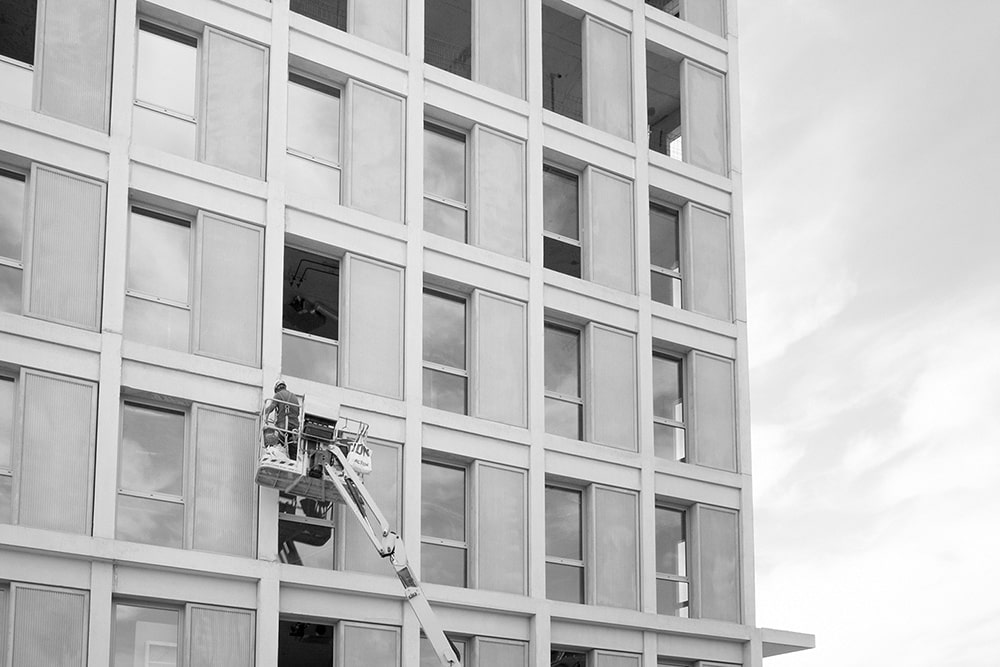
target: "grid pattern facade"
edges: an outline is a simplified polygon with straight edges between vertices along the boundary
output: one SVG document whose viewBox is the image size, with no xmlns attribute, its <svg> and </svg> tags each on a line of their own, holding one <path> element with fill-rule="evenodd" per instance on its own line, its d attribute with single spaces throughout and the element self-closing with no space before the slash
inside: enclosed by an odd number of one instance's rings
<svg viewBox="0 0 1000 667">
<path fill-rule="evenodd" d="M 260 407 L 278 376 L 306 399 L 306 413 L 368 421 L 375 468 L 366 483 L 400 531 L 432 604 L 468 666 L 758 666 L 775 639 L 755 626 L 740 172 L 735 0 L 552 0 L 197 0 L 20 0 L 0 24 L 0 337 L 0 659 L 14 665 L 434 665 L 433 657 L 389 567 L 374 554 L 342 508 L 310 506 L 253 484 Z"/>
</svg>

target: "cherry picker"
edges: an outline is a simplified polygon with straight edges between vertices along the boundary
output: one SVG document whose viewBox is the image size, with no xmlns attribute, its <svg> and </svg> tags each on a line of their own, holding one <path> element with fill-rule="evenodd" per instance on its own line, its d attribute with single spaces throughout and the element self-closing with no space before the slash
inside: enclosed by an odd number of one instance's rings
<svg viewBox="0 0 1000 667">
<path fill-rule="evenodd" d="M 257 485 L 277 489 L 286 494 L 322 503 L 343 503 L 357 520 L 379 555 L 389 560 L 403 587 L 405 596 L 442 665 L 449 667 L 461 667 L 457 649 L 445 635 L 408 562 L 404 545 L 398 534 L 391 528 L 363 482 L 363 476 L 372 470 L 371 452 L 366 442 L 369 425 L 361 421 L 342 417 L 331 421 L 309 416 L 305 411 L 305 396 L 285 393 L 286 400 L 276 397 L 267 401 L 260 413 L 261 433 L 256 479 Z"/>
</svg>

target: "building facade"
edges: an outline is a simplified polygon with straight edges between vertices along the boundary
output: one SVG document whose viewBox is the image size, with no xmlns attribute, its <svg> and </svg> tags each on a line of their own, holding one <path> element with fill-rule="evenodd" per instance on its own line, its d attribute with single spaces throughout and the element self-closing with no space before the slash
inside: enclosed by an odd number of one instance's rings
<svg viewBox="0 0 1000 667">
<path fill-rule="evenodd" d="M 442 624 L 470 667 L 760 666 L 764 656 L 811 646 L 809 635 L 757 628 L 755 618 L 735 0 L 6 0 L 0 10 L 0 661 L 3 665 L 224 666 L 264 665 L 414 667 L 436 663 L 388 565 L 376 556 L 342 507 L 303 502 L 254 485 L 261 405 L 280 376 L 318 417 L 348 416 L 368 422 L 375 466 L 366 483 L 400 532 Z"/>
</svg>

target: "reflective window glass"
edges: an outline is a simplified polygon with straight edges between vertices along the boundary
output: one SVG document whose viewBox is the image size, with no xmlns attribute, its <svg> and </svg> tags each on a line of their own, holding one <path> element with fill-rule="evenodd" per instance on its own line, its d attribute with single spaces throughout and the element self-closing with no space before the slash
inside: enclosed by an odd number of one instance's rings
<svg viewBox="0 0 1000 667">
<path fill-rule="evenodd" d="M 424 542 L 422 546 L 422 579 L 427 582 L 459 587 L 464 587 L 466 583 L 466 549 Z"/>
<path fill-rule="evenodd" d="M 661 573 L 687 576 L 687 564 L 685 514 L 683 510 L 663 507 L 657 507 L 655 516 L 656 522 L 656 571 Z"/>
<path fill-rule="evenodd" d="M 185 352 L 189 351 L 190 327 L 190 310 L 186 307 L 179 307 L 131 296 L 126 296 L 123 331 L 125 338 L 149 345 Z"/>
<path fill-rule="evenodd" d="M 545 569 L 546 575 L 546 599 L 577 603 L 584 603 L 584 568 L 579 566 L 548 562 Z"/>
<path fill-rule="evenodd" d="M 653 355 L 654 416 L 683 422 L 682 360 L 658 355 Z"/>
<path fill-rule="evenodd" d="M 35 40 L 37 7 L 37 0 L 11 0 L 3 2 L 3 8 L 0 14 L 0 55 L 30 65 L 34 63 Z"/>
<path fill-rule="evenodd" d="M 288 129 L 287 142 L 288 148 L 310 156 L 323 159 L 336 164 L 340 164 L 340 132 L 341 100 L 339 90 L 290 73 L 288 91 Z"/>
<path fill-rule="evenodd" d="M 340 264 L 337 260 L 295 248 L 286 245 L 284 253 L 284 276 L 282 298 L 282 328 L 334 341 L 339 340 L 339 298 Z"/>
<path fill-rule="evenodd" d="M 464 243 L 468 241 L 467 226 L 467 211 L 464 207 L 448 204 L 432 199 L 424 199 L 424 227 L 425 231 L 449 238 Z"/>
<path fill-rule="evenodd" d="M 656 583 L 657 607 L 657 613 L 667 615 L 683 617 L 689 617 L 689 586 L 688 582 L 665 579 L 658 579 Z"/>
<path fill-rule="evenodd" d="M 179 663 L 178 651 L 180 611 L 143 607 L 119 603 L 115 605 L 114 652 L 112 667 L 176 667 Z"/>
<path fill-rule="evenodd" d="M 555 392 L 567 396 L 580 397 L 580 337 L 579 332 L 563 328 L 547 325 L 545 329 L 544 345 L 545 359 L 545 391 Z"/>
<path fill-rule="evenodd" d="M 17 261 L 21 260 L 24 222 L 24 209 L 26 182 L 22 175 L 0 170 L 0 257 Z"/>
<path fill-rule="evenodd" d="M 169 300 L 181 304 L 189 303 L 189 274 L 191 242 L 191 232 L 189 223 L 139 209 L 133 209 L 129 227 L 128 289 L 147 295 Z"/>
<path fill-rule="evenodd" d="M 438 364 L 455 369 L 466 369 L 466 304 L 464 299 L 436 292 L 425 291 L 423 295 L 423 355 L 424 361 Z"/>
<path fill-rule="evenodd" d="M 278 520 L 278 556 L 281 563 L 329 570 L 334 569 L 335 559 L 334 527 L 317 523 L 286 520 Z"/>
<path fill-rule="evenodd" d="M 186 116 L 195 116 L 197 83 L 197 40 L 193 37 L 177 33 L 154 24 L 142 21 L 137 38 L 136 99 Z"/>
<path fill-rule="evenodd" d="M 425 636 L 421 636 L 420 643 L 420 658 L 419 667 L 440 667 L 441 663 L 430 642 Z M 466 642 L 448 637 L 452 645 L 457 651 L 459 659 L 465 665 L 466 647 Z"/>
<path fill-rule="evenodd" d="M 546 396 L 545 401 L 545 429 L 547 433 L 574 439 L 582 439 L 582 405 Z"/>
<path fill-rule="evenodd" d="M 12 488 L 12 476 L 0 474 L 0 523 L 10 523 L 11 519 L 12 504 L 11 500 Z"/>
<path fill-rule="evenodd" d="M 424 169 L 424 192 L 459 202 L 466 202 L 466 147 L 465 138 L 462 134 L 429 124 L 425 124 L 424 141 L 425 158 Z"/>
<path fill-rule="evenodd" d="M 184 505 L 179 502 L 164 501 L 119 494 L 116 513 L 116 538 L 121 540 L 151 544 L 176 548 L 182 548 L 184 543 Z"/>
<path fill-rule="evenodd" d="M 183 495 L 183 471 L 185 428 L 185 417 L 183 413 L 129 403 L 123 405 L 122 430 L 122 444 L 120 458 L 120 483 L 122 488 L 127 490 L 177 496 Z"/>
<path fill-rule="evenodd" d="M 554 487 L 546 487 L 545 494 L 546 542 L 546 555 L 551 556 L 578 560 L 582 559 L 582 493 L 578 491 Z"/>
<path fill-rule="evenodd" d="M 571 239 L 579 240 L 579 180 L 577 176 L 547 166 L 543 167 L 543 218 L 545 231 L 555 233 Z"/>
<path fill-rule="evenodd" d="M 429 368 L 423 368 L 423 402 L 426 406 L 461 414 L 467 414 L 467 378 L 463 375 L 458 375 Z"/>
<path fill-rule="evenodd" d="M 136 105 L 133 109 L 133 139 L 138 143 L 189 159 L 196 159 L 196 137 L 197 125 L 192 121 L 155 111 Z"/>
<path fill-rule="evenodd" d="M 0 264 L 0 312 L 8 312 L 17 314 L 21 313 L 22 307 L 22 269 L 8 266 Z"/>
<path fill-rule="evenodd" d="M 422 494 L 421 515 L 423 536 L 434 537 L 464 542 L 466 533 L 466 502 L 465 479 L 466 473 L 465 469 L 424 462 L 422 466 Z"/>
<path fill-rule="evenodd" d="M 679 237 L 678 216 L 676 212 L 657 206 L 650 206 L 650 261 L 654 266 L 673 271 L 679 271 L 680 267 L 679 256 Z"/>
</svg>

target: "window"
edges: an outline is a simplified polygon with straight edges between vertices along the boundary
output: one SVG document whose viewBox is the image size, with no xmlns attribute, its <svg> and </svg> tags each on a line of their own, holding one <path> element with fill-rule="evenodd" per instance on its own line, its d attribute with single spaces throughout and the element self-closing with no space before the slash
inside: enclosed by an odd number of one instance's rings
<svg viewBox="0 0 1000 667">
<path fill-rule="evenodd" d="M 405 2 L 401 0 L 390 0 L 378 3 L 367 2 L 366 0 L 291 0 L 290 5 L 291 11 L 342 31 L 353 34 L 397 51 L 403 51 L 405 19 Z"/>
<path fill-rule="evenodd" d="M 116 522 L 116 538 L 125 540 L 178 548 L 187 548 L 248 556 L 253 554 L 256 541 L 255 534 L 256 492 L 251 483 L 256 462 L 252 445 L 257 439 L 256 417 L 197 404 L 190 407 L 125 400 L 122 407 Z"/>
<path fill-rule="evenodd" d="M 650 244 L 651 294 L 654 301 L 676 307 L 682 307 L 680 256 L 679 214 L 674 210 L 655 204 L 650 204 Z"/>
<path fill-rule="evenodd" d="M 695 539 L 698 558 L 698 565 L 695 598 L 698 617 L 715 619 L 739 623 L 741 619 L 740 535 L 738 511 L 699 504 L 693 508 L 696 535 Z"/>
<path fill-rule="evenodd" d="M 135 106 L 133 117 L 133 132 L 140 141 L 165 151 L 195 160 L 196 152 L 198 69 L 198 38 L 144 20 L 140 20 L 137 38 Z"/>
<path fill-rule="evenodd" d="M 424 405 L 461 414 L 467 414 L 468 408 L 467 398 L 468 382 L 466 337 L 467 333 L 467 304 L 464 298 L 445 293 L 425 289 L 423 299 L 424 316 L 423 351 L 424 360 L 423 379 Z"/>
<path fill-rule="evenodd" d="M 425 7 L 425 29 L 424 62 L 467 79 L 471 79 L 511 95 L 524 98 L 524 0 L 427 0 Z"/>
<path fill-rule="evenodd" d="M 22 297 L 23 263 L 22 250 L 24 237 L 26 188 L 26 175 L 0 168 L 0 311 L 20 314 L 22 310 Z"/>
<path fill-rule="evenodd" d="M 259 365 L 263 228 L 205 213 L 199 213 L 194 221 L 148 207 L 132 206 L 129 224 L 128 259 L 124 329 L 126 339 L 153 346 L 202 355 L 254 366 Z"/>
<path fill-rule="evenodd" d="M 150 604 L 128 601 L 115 601 L 114 606 L 114 637 L 112 667 L 172 667 L 179 664 L 197 665 L 218 664 L 219 656 L 225 654 L 226 664 L 253 665 L 254 658 L 255 613 L 251 610 L 191 604 L 182 605 Z"/>
<path fill-rule="evenodd" d="M 583 406 L 581 372 L 581 356 L 580 331 L 552 324 L 546 324 L 544 340 L 545 350 L 545 418 L 546 432 L 574 439 L 583 439 Z"/>
<path fill-rule="evenodd" d="M 340 569 L 392 576 L 393 572 L 387 560 L 379 558 L 353 515 L 343 504 L 319 501 L 280 494 L 278 509 L 278 558 L 282 563 L 321 569 Z M 390 524 L 398 528 L 401 480 L 400 448 L 395 445 L 369 440 L 368 445 L 372 452 L 373 470 L 366 478 L 366 486 Z"/>
<path fill-rule="evenodd" d="M 341 93 L 339 89 L 295 73 L 289 73 L 287 143 L 287 184 L 294 190 L 308 194 L 319 194 L 339 204 L 341 197 L 341 149 L 340 144 L 341 122 Z"/>
<path fill-rule="evenodd" d="M 424 227 L 427 231 L 463 242 L 468 240 L 467 220 L 468 216 L 466 140 L 464 134 L 433 124 L 425 123 L 424 130 Z"/>
<path fill-rule="evenodd" d="M 528 667 L 527 642 L 486 637 L 456 637 L 449 635 L 449 639 L 456 648 L 463 667 Z M 429 641 L 421 634 L 420 647 L 420 667 L 440 667 L 440 663 Z"/>
<path fill-rule="evenodd" d="M 5 3 L 0 13 L 0 56 L 29 65 L 34 65 L 37 0 L 13 0 Z"/>
<path fill-rule="evenodd" d="M 585 566 L 583 544 L 583 493 L 579 490 L 546 485 L 545 500 L 546 544 L 546 595 L 548 599 L 579 603 L 585 602 Z"/>
<path fill-rule="evenodd" d="M 579 176 L 544 164 L 543 169 L 544 267 L 578 278 L 581 277 L 580 193 Z"/>
<path fill-rule="evenodd" d="M 421 534 L 421 576 L 425 582 L 522 594 L 526 592 L 526 471 L 483 461 L 474 461 L 467 464 L 424 460 L 421 469 Z M 471 543 L 470 534 L 476 534 L 475 546 Z"/>
<path fill-rule="evenodd" d="M 647 49 L 647 125 L 649 149 L 724 176 L 728 176 L 728 145 L 725 103 L 725 76 L 677 53 L 665 50 L 657 51 Z"/>
<path fill-rule="evenodd" d="M 678 461 L 685 461 L 687 456 L 685 443 L 683 363 L 682 359 L 654 353 L 652 358 L 654 431 L 654 451 L 656 457 Z"/>
<path fill-rule="evenodd" d="M 421 505 L 422 539 L 421 550 L 422 576 L 424 581 L 455 586 L 467 586 L 468 543 L 467 536 L 466 473 L 464 468 L 449 466 L 425 461 L 422 465 Z"/>
<path fill-rule="evenodd" d="M 542 66 L 543 106 L 552 111 L 627 140 L 632 139 L 631 101 L 632 97 L 630 35 L 624 30 L 610 25 L 587 15 L 577 16 L 567 14 L 543 4 L 542 23 L 542 39 L 543 57 Z"/>
<path fill-rule="evenodd" d="M 0 661 L 10 665 L 43 665 L 57 667 L 86 667 L 87 655 L 90 595 L 89 591 L 13 582 L 7 587 L 0 585 Z"/>
<path fill-rule="evenodd" d="M 655 510 L 656 542 L 656 578 L 657 612 L 661 614 L 684 617 L 689 617 L 688 547 L 686 514 L 684 509 L 658 505 Z"/>
<path fill-rule="evenodd" d="M 551 667 L 588 667 L 587 653 L 574 650 L 570 650 L 557 648 L 553 648 L 550 652 L 550 663 Z"/>
<path fill-rule="evenodd" d="M 338 383 L 338 369 L 340 321 L 339 305 L 340 291 L 340 261 L 286 245 L 284 253 L 284 276 L 282 302 L 282 374 L 332 385 Z"/>
<path fill-rule="evenodd" d="M 96 439 L 97 383 L 25 369 L 18 372 L 0 369 L 0 522 L 79 534 L 90 534 L 93 485 L 93 465 Z"/>
<path fill-rule="evenodd" d="M 400 667 L 400 628 L 391 626 L 385 626 L 349 621 L 326 621 L 282 616 L 278 626 L 278 667 L 353 667 L 357 665 L 376 667 Z M 249 661 L 241 664 L 253 664 Z"/>
<path fill-rule="evenodd" d="M 716 35 L 725 36 L 724 0 L 646 0 L 646 4 L 663 11 L 673 16 L 689 22 L 694 25 L 709 31 Z"/>
<path fill-rule="evenodd" d="M 191 159 L 195 159 L 256 178 L 263 178 L 266 128 L 268 49 L 207 26 L 200 37 L 142 18 L 138 24 L 136 63 L 135 96 L 132 135 L 138 143 Z"/>
</svg>

